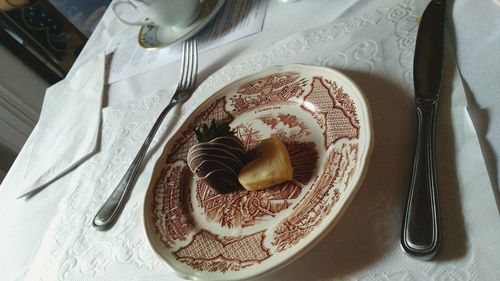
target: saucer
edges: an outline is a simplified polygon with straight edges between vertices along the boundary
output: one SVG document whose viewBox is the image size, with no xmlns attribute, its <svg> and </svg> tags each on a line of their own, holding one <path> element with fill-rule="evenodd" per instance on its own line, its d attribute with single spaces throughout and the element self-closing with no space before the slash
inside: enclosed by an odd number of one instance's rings
<svg viewBox="0 0 500 281">
<path fill-rule="evenodd" d="M 221 8 L 225 2 L 225 0 L 204 0 L 201 4 L 201 8 L 199 16 L 193 23 L 186 27 L 179 28 L 158 26 L 149 25 L 143 26 L 141 28 L 138 35 L 138 42 L 141 47 L 148 49 L 154 49 L 166 47 L 178 42 L 185 40 L 194 35 L 200 30 L 208 24 Z"/>
</svg>

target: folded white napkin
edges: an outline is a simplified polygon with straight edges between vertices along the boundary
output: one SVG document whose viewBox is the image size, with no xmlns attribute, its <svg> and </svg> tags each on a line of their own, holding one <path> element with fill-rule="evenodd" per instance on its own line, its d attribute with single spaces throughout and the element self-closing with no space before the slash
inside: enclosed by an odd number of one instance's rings
<svg viewBox="0 0 500 281">
<path fill-rule="evenodd" d="M 492 0 L 499 6 L 493 5 L 488 1 L 473 1 L 462 0 L 454 2 L 452 13 L 448 13 L 449 23 L 454 31 L 458 66 L 466 89 L 467 97 L 467 110 L 477 134 L 487 168 L 493 191 L 497 201 L 497 207 L 500 212 L 500 144 L 498 140 L 500 136 L 500 106 L 500 95 L 498 95 L 498 85 L 497 80 L 500 73 L 500 65 L 498 61 L 498 47 L 500 43 L 500 0 Z M 472 24 L 479 18 L 488 25 Z"/>
<path fill-rule="evenodd" d="M 105 75 L 105 54 L 101 53 L 82 65 L 63 80 L 47 89 L 39 121 L 34 131 L 34 140 L 29 159 L 26 169 L 22 196 L 32 195 L 72 169 L 95 152 L 98 136 L 101 117 L 102 98 Z"/>
</svg>

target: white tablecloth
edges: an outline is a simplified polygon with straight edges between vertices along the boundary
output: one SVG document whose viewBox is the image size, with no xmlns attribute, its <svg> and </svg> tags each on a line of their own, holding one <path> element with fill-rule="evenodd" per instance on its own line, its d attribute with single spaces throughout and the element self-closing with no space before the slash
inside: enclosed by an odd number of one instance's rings
<svg viewBox="0 0 500 281">
<path fill-rule="evenodd" d="M 142 222 L 142 201 L 156 161 L 170 135 L 194 107 L 215 91 L 234 79 L 257 71 L 271 65 L 297 62 L 324 65 L 341 69 L 359 85 L 366 95 L 371 107 L 375 129 L 375 147 L 365 183 L 339 224 L 312 250 L 286 267 L 264 278 L 271 280 L 495 280 L 500 274 L 498 263 L 500 225 L 495 198 L 478 140 L 467 114 L 468 95 L 472 94 L 479 100 L 490 100 L 481 94 L 488 91 L 468 92 L 462 83 L 473 70 L 453 39 L 465 40 L 470 37 L 448 25 L 445 76 L 438 120 L 437 151 L 443 238 L 441 252 L 430 262 L 417 261 L 405 255 L 399 247 L 399 234 L 404 201 L 409 179 L 415 132 L 412 80 L 412 61 L 417 19 L 426 4 L 415 1 L 355 1 L 302 1 L 291 4 L 270 3 L 263 32 L 200 54 L 200 71 L 208 76 L 190 100 L 165 120 L 148 153 L 146 162 L 129 201 L 115 226 L 107 232 L 96 231 L 91 225 L 92 218 L 103 201 L 111 192 L 133 158 L 155 117 L 168 101 L 178 77 L 178 62 L 110 85 L 102 118 L 100 152 L 29 200 L 15 199 L 19 194 L 18 179 L 24 175 L 29 150 L 33 140 L 29 139 L 0 188 L 0 275 L 2 280 L 180 280 L 152 251 L 145 237 Z M 108 10 L 72 70 L 103 50 L 111 37 L 127 27 L 118 23 Z M 464 1 L 457 1 L 450 9 L 462 16 Z M 466 68 L 460 77 L 454 58 L 467 62 Z M 494 89 L 495 81 L 480 80 L 482 87 Z M 499 40 L 500 34 L 484 34 L 484 40 Z M 499 159 L 498 154 L 491 151 L 493 159 Z M 469 86 L 473 88 L 477 80 L 472 79 Z M 482 24 L 480 19 L 469 24 Z"/>
</svg>

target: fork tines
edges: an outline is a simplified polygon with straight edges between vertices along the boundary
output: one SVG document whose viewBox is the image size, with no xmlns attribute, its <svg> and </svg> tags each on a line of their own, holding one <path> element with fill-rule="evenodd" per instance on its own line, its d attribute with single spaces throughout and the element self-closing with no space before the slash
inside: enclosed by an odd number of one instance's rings
<svg viewBox="0 0 500 281">
<path fill-rule="evenodd" d="M 196 82 L 198 69 L 197 43 L 196 39 L 187 41 L 183 43 L 183 55 L 181 65 L 182 65 L 181 76 L 180 82 L 178 87 L 183 90 L 190 89 L 194 87 Z"/>
</svg>

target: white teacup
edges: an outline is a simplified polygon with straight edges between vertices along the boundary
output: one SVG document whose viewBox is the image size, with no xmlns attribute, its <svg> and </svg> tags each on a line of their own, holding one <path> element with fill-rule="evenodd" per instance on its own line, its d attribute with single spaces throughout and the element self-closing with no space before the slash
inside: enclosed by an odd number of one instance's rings
<svg viewBox="0 0 500 281">
<path fill-rule="evenodd" d="M 174 27 L 185 27 L 192 23 L 198 16 L 201 7 L 200 0 L 121 0 L 113 2 L 111 8 L 119 20 L 128 25 L 152 25 Z M 148 19 L 144 21 L 132 21 L 123 18 L 117 7 L 122 5 L 130 6 L 135 10 L 140 12 L 144 16 Z"/>
</svg>

